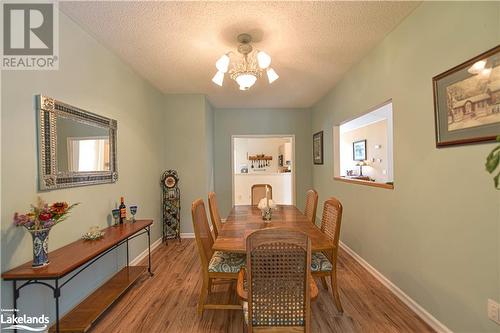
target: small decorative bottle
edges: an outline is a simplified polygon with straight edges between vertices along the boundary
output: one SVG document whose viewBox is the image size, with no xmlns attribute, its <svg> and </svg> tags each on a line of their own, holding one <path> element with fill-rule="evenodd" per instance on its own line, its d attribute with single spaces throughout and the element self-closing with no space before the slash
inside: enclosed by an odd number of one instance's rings
<svg viewBox="0 0 500 333">
<path fill-rule="evenodd" d="M 121 203 L 119 207 L 120 213 L 119 223 L 122 224 L 125 222 L 126 218 L 126 213 L 127 215 L 126 208 L 126 207 L 124 203 L 124 197 L 121 197 L 120 202 L 121 200 Z"/>
</svg>

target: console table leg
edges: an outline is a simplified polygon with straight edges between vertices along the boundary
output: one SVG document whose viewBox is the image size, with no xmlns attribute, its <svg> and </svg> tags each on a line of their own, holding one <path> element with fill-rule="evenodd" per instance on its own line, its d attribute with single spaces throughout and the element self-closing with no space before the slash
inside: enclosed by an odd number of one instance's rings
<svg viewBox="0 0 500 333">
<path fill-rule="evenodd" d="M 57 278 L 55 281 L 54 298 L 55 298 L 56 314 L 56 332 L 58 333 L 60 332 L 59 323 L 59 304 L 60 290 L 58 280 Z"/>
<path fill-rule="evenodd" d="M 151 243 L 150 230 L 150 226 L 147 227 L 148 245 L 148 271 L 151 277 L 153 274 L 151 270 Z"/>
</svg>

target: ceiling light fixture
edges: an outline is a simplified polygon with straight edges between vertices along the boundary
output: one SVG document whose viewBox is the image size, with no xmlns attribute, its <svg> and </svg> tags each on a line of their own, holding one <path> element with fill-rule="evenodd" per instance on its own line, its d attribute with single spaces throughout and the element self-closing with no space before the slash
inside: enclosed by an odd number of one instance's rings
<svg viewBox="0 0 500 333">
<path fill-rule="evenodd" d="M 234 80 L 239 86 L 239 90 L 246 90 L 250 89 L 265 70 L 270 84 L 277 80 L 279 77 L 275 70 L 270 67 L 271 62 L 271 58 L 267 53 L 258 50 L 254 50 L 251 44 L 252 38 L 249 34 L 240 34 L 238 37 L 239 44 L 237 53 L 231 51 L 226 53 L 216 61 L 217 72 L 211 81 L 222 87 L 225 73 L 229 73 L 230 78 Z"/>
</svg>

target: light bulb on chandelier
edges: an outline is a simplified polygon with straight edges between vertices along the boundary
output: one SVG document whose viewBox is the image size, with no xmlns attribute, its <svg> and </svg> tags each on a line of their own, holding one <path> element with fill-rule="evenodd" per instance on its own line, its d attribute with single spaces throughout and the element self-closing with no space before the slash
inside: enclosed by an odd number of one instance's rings
<svg viewBox="0 0 500 333">
<path fill-rule="evenodd" d="M 223 85 L 224 75 L 224 73 L 220 71 L 218 71 L 212 79 L 213 82 L 218 85 L 221 86 Z"/>
<path fill-rule="evenodd" d="M 259 51 L 257 54 L 257 58 L 259 66 L 261 69 L 265 69 L 269 67 L 271 63 L 271 57 L 266 53 L 262 51 Z"/>
<path fill-rule="evenodd" d="M 245 74 L 240 74 L 240 75 L 236 77 L 236 82 L 238 83 L 240 91 L 241 90 L 247 90 L 252 87 L 255 83 L 257 79 L 257 77 L 252 74 L 247 74 L 243 73 Z"/>
<path fill-rule="evenodd" d="M 230 59 L 228 55 L 226 54 L 225 53 L 222 57 L 217 60 L 216 64 L 216 68 L 217 68 L 219 72 L 226 73 L 228 70 Z"/>
<path fill-rule="evenodd" d="M 268 80 L 270 84 L 277 80 L 279 77 L 280 76 L 276 73 L 274 69 L 270 68 L 268 68 L 266 72 L 267 74 Z"/>
<path fill-rule="evenodd" d="M 250 43 L 252 40 L 251 36 L 247 34 L 240 34 L 238 37 L 239 44 L 237 49 L 238 53 L 234 52 L 227 52 L 216 61 L 216 67 L 218 71 L 212 79 L 215 84 L 222 86 L 224 79 L 224 74 L 228 73 L 230 77 L 239 85 L 239 89 L 244 91 L 250 89 L 262 75 L 266 72 L 269 83 L 272 83 L 279 78 L 275 70 L 270 67 L 271 61 L 271 57 L 266 53 L 262 51 L 255 51 Z"/>
</svg>

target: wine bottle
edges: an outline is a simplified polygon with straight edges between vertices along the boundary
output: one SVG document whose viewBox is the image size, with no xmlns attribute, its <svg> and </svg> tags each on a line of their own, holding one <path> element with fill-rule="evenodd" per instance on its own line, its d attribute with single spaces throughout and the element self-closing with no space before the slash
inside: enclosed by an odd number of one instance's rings
<svg viewBox="0 0 500 333">
<path fill-rule="evenodd" d="M 120 216 L 119 223 L 122 224 L 126 219 L 126 207 L 124 203 L 124 197 L 121 197 L 120 202 L 121 200 L 121 203 L 119 207 L 120 212 Z"/>
</svg>

